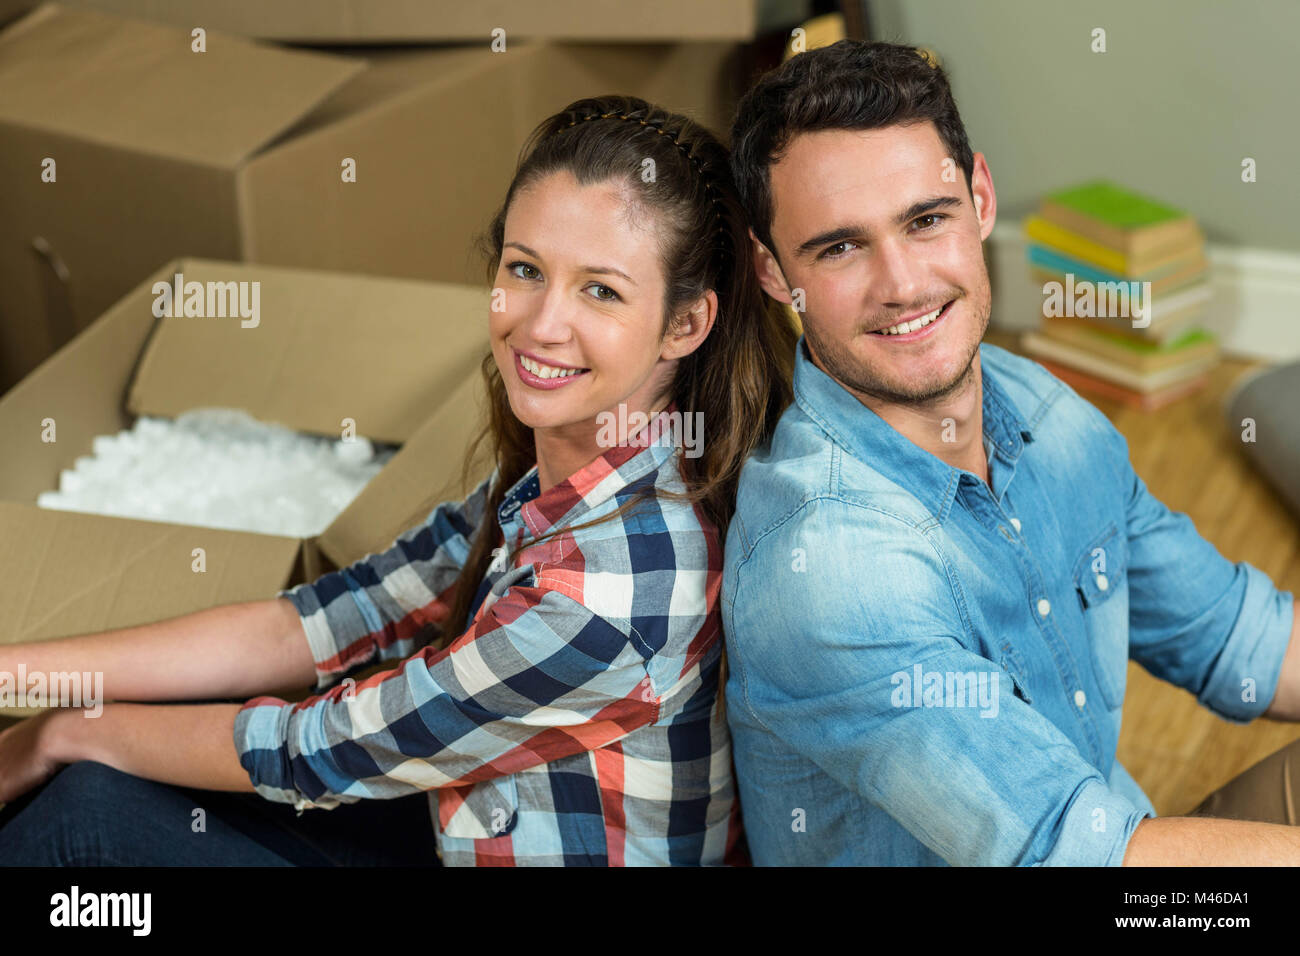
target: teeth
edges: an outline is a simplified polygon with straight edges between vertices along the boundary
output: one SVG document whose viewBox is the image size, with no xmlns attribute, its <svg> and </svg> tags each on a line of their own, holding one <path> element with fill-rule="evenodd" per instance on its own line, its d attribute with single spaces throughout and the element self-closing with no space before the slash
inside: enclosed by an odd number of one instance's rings
<svg viewBox="0 0 1300 956">
<path fill-rule="evenodd" d="M 944 307 L 942 306 L 928 314 L 907 322 L 881 330 L 877 330 L 877 334 L 884 334 L 889 335 L 910 333 L 925 327 L 936 319 Z"/>
<path fill-rule="evenodd" d="M 536 362 L 524 355 L 520 355 L 520 361 L 524 368 L 539 378 L 548 379 L 558 377 L 570 377 L 579 373 L 580 369 L 565 369 L 541 364 Z"/>
</svg>

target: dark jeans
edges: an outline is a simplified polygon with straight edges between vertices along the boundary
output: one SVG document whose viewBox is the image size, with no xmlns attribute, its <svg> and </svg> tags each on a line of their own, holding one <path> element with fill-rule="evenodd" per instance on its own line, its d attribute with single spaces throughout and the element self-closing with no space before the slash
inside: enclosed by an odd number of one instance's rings
<svg viewBox="0 0 1300 956">
<path fill-rule="evenodd" d="M 0 810 L 0 866 L 395 866 L 439 865 L 427 793 L 390 800 L 363 800 L 329 810 L 307 809 L 299 817 L 292 806 L 269 801 L 255 794 L 186 789 L 146 780 L 88 760 L 66 766 L 47 783 Z"/>
</svg>

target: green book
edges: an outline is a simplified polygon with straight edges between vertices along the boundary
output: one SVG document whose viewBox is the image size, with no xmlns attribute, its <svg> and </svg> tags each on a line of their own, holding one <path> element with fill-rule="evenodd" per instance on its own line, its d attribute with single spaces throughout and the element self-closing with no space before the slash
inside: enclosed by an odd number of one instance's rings
<svg viewBox="0 0 1300 956">
<path fill-rule="evenodd" d="M 1094 180 L 1046 194 L 1040 205 L 1039 214 L 1043 219 L 1121 254 L 1130 261 L 1159 260 L 1182 252 L 1193 253 L 1203 246 L 1204 238 L 1194 219 L 1185 212 L 1169 204 L 1125 188 L 1109 180 Z"/>
<path fill-rule="evenodd" d="M 1166 343 L 1141 341 L 1130 337 L 1100 329 L 1094 333 L 1119 347 L 1128 349 L 1138 354 L 1156 355 L 1173 353 L 1201 343 L 1213 343 L 1218 340 L 1210 333 L 1199 328 L 1192 328 L 1176 336 Z"/>
<path fill-rule="evenodd" d="M 1048 199 L 1093 219 L 1126 230 L 1141 228 L 1185 217 L 1186 213 L 1171 206 L 1127 190 L 1109 181 L 1099 180 L 1047 194 Z"/>
</svg>

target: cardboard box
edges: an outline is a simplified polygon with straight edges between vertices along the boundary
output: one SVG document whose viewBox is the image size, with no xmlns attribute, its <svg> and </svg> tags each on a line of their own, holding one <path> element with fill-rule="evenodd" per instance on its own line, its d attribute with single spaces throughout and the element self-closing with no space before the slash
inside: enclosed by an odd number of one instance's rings
<svg viewBox="0 0 1300 956">
<path fill-rule="evenodd" d="M 0 580 L 0 643 L 27 641 L 136 625 L 222 604 L 273 597 L 276 591 L 388 547 L 399 534 L 423 520 L 439 502 L 463 496 L 469 490 L 460 482 L 465 449 L 482 420 L 482 386 L 477 363 L 487 349 L 487 292 L 461 286 L 320 273 L 198 260 L 177 260 L 153 274 L 0 401 L 0 430 L 7 451 L 0 472 Z M 34 505 L 38 493 L 56 488 L 60 471 L 91 450 L 92 437 L 128 428 L 139 414 L 171 416 L 202 404 L 240 407 L 259 419 L 338 439 L 343 418 L 354 418 L 358 436 L 403 444 L 386 466 L 323 533 L 304 539 L 42 509 Z M 155 317 L 155 282 L 173 283 L 177 271 L 189 282 L 260 281 L 260 322 L 245 328 L 238 317 Z M 206 571 L 192 570 L 195 547 L 205 549 Z M 483 460 L 471 483 L 490 471 Z M 55 441 L 42 440 L 52 421 Z"/>
<path fill-rule="evenodd" d="M 681 39 L 746 40 L 755 36 L 759 0 L 655 0 L 646 3 L 629 0 L 472 0 L 213 0 L 71 0 L 70 5 L 165 22 L 188 29 L 197 26 L 258 38 L 307 43 L 361 43 L 407 41 L 486 40 L 495 28 L 506 30 L 506 37 L 524 37 L 638 42 Z"/>
<path fill-rule="evenodd" d="M 0 27 L 1 27 L 27 13 L 36 5 L 35 0 L 0 0 Z"/>
<path fill-rule="evenodd" d="M 618 48 L 511 42 L 503 54 L 487 47 L 377 51 L 365 58 L 278 48 L 210 32 L 205 53 L 191 52 L 188 30 L 47 4 L 0 32 L 0 293 L 0 394 L 129 291 L 135 279 L 178 255 L 478 284 L 484 267 L 473 246 L 503 198 L 523 140 L 541 119 L 582 96 L 625 91 L 682 111 L 717 129 L 726 127 L 734 100 L 736 47 L 729 44 L 632 45 Z M 356 182 L 343 182 L 343 162 L 356 160 Z M 54 160 L 55 182 L 42 181 L 47 158 Z"/>
</svg>

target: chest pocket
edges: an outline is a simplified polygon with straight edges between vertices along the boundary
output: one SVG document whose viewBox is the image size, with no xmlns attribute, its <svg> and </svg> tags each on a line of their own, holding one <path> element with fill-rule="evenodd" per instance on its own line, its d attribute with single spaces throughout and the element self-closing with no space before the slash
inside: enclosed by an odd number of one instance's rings
<svg viewBox="0 0 1300 956">
<path fill-rule="evenodd" d="M 492 839 L 511 833 L 518 823 L 518 791 L 516 775 L 510 775 L 460 787 L 440 788 L 437 792 L 439 826 L 444 836 L 471 839 Z"/>
<path fill-rule="evenodd" d="M 1122 707 L 1126 681 L 1128 657 L 1129 609 L 1127 579 L 1127 542 L 1112 522 L 1103 532 L 1094 538 L 1077 558 L 1072 578 L 1080 604 L 1095 677 L 1108 707 L 1113 710 Z"/>
</svg>

